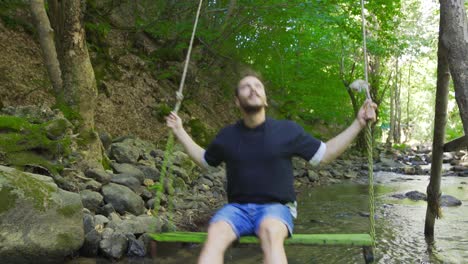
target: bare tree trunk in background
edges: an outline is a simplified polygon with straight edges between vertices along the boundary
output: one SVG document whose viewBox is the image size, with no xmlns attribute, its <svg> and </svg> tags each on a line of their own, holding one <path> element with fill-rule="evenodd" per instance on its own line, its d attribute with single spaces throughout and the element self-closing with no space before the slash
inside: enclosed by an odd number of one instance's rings
<svg viewBox="0 0 468 264">
<path fill-rule="evenodd" d="M 448 60 L 450 72 L 453 80 L 455 91 L 455 96 L 459 109 L 460 115 L 463 125 L 465 135 L 468 135 L 468 20 L 463 0 L 441 0 L 440 3 L 441 21 L 443 29 L 441 37 L 442 44 L 447 51 Z M 444 18 L 442 21 L 442 15 Z"/>
<path fill-rule="evenodd" d="M 52 24 L 56 33 L 55 38 L 56 49 L 60 63 L 63 84 L 63 88 L 56 96 L 57 105 L 65 105 L 69 116 L 76 117 L 73 121 L 75 125 L 75 129 L 79 134 L 79 138 L 85 143 L 78 147 L 83 159 L 83 163 L 78 165 L 82 170 L 89 166 L 99 166 L 98 162 L 102 159 L 101 145 L 98 137 L 94 129 L 94 113 L 96 105 L 97 95 L 97 88 L 94 73 L 89 56 L 86 43 L 83 23 L 84 1 L 78 0 L 70 0 L 66 1 L 50 0 L 49 3 Z"/>
<path fill-rule="evenodd" d="M 408 73 L 407 94 L 406 111 L 406 115 L 405 130 L 404 128 L 405 134 L 405 139 L 404 143 L 407 143 L 410 139 L 411 135 L 410 122 L 410 110 L 411 90 L 411 61 L 410 63 Z"/>
<path fill-rule="evenodd" d="M 397 56 L 396 63 L 396 67 L 395 82 L 394 87 L 395 87 L 393 95 L 394 101 L 394 115 L 393 122 L 394 120 L 393 137 L 393 142 L 396 143 L 401 143 L 401 136 L 400 138 L 401 132 L 401 120 L 400 89 L 400 84 L 399 80 L 400 75 L 399 68 L 399 59 Z"/>
<path fill-rule="evenodd" d="M 424 234 L 428 238 L 433 239 L 434 235 L 434 231 L 435 219 L 441 217 L 440 206 L 440 191 L 441 175 L 445 129 L 447 121 L 448 88 L 450 79 L 448 62 L 447 57 L 447 51 L 442 44 L 443 21 L 446 18 L 441 14 L 440 31 L 438 49 L 437 87 L 436 96 L 433 143 L 432 152 L 431 171 L 430 182 L 427 188 L 427 205 Z"/>
<path fill-rule="evenodd" d="M 386 142 L 387 148 L 391 148 L 394 137 L 395 123 L 395 94 L 395 84 L 392 84 L 390 87 L 390 128 Z M 396 70 L 395 76 L 396 75 L 397 77 L 398 74 Z M 397 62 L 396 65 L 398 64 Z M 397 69 L 397 65 L 396 68 Z"/>
<path fill-rule="evenodd" d="M 58 62 L 57 54 L 54 42 L 54 32 L 50 24 L 45 8 L 44 1 L 42 0 L 31 0 L 31 9 L 34 22 L 38 30 L 39 35 L 39 39 L 46 68 L 54 90 L 54 94 L 59 94 L 62 90 L 62 80 L 59 61 Z"/>
</svg>

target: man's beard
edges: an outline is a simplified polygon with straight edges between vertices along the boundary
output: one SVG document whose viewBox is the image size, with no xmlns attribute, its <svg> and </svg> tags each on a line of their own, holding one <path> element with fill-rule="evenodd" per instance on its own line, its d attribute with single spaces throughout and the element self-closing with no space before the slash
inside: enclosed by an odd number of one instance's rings
<svg viewBox="0 0 468 264">
<path fill-rule="evenodd" d="M 240 106 L 245 113 L 248 114 L 254 114 L 259 112 L 266 106 L 262 105 L 249 105 L 241 100 L 239 100 Z"/>
</svg>

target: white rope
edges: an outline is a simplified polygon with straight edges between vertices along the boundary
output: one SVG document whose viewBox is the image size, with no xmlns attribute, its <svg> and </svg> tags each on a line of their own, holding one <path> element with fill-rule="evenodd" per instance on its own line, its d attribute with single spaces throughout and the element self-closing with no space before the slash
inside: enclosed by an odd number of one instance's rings
<svg viewBox="0 0 468 264">
<path fill-rule="evenodd" d="M 189 63 L 195 35 L 201 10 L 203 0 L 200 0 L 193 29 L 191 37 L 188 51 L 186 56 L 184 68 L 181 80 L 179 87 L 179 89 L 176 93 L 177 98 L 177 102 L 173 112 L 177 113 L 179 111 L 183 97 L 183 90 L 184 86 Z"/>
<path fill-rule="evenodd" d="M 366 22 L 364 12 L 364 0 L 361 0 L 361 6 L 362 26 L 363 44 L 364 64 L 364 68 L 365 80 L 368 84 L 368 59 L 367 52 L 366 33 L 366 29 L 365 24 Z M 367 99 L 371 99 L 369 89 L 367 89 L 367 95 L 366 93 Z"/>
</svg>

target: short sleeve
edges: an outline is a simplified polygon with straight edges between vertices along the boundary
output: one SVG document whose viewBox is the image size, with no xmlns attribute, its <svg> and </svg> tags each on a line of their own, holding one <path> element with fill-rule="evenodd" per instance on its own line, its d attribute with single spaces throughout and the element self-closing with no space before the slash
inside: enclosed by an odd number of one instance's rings
<svg viewBox="0 0 468 264">
<path fill-rule="evenodd" d="M 324 143 L 321 141 L 315 138 L 308 133 L 298 124 L 294 123 L 295 131 L 296 133 L 291 145 L 291 151 L 293 155 L 298 156 L 310 162 L 319 151 L 319 149 L 323 149 Z M 322 159 L 320 158 L 319 162 Z"/>
<path fill-rule="evenodd" d="M 204 159 L 208 165 L 214 167 L 218 166 L 221 162 L 225 161 L 224 156 L 224 150 L 222 142 L 223 142 L 221 133 L 219 133 L 206 149 L 206 150 L 204 154 Z"/>
</svg>

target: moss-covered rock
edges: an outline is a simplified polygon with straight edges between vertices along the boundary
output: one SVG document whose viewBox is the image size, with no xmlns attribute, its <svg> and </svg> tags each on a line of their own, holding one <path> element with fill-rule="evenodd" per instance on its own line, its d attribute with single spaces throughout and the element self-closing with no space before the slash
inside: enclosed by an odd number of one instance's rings
<svg viewBox="0 0 468 264">
<path fill-rule="evenodd" d="M 71 124 L 65 118 L 58 118 L 50 117 L 51 113 L 42 115 L 36 114 L 27 107 L 22 111 L 16 110 L 11 112 L 19 116 L 0 115 L 0 164 L 11 166 L 23 169 L 26 165 L 32 165 L 44 167 L 52 174 L 57 175 L 63 167 L 62 160 L 71 154 L 72 140 L 70 136 L 71 132 Z"/>
<path fill-rule="evenodd" d="M 64 191 L 58 188 L 50 177 L 26 173 L 8 167 L 0 166 L 0 237 L 2 241 L 0 249 L 0 258 L 3 263 L 37 263 L 63 259 L 79 249 L 84 241 L 82 206 L 79 194 Z"/>
</svg>

